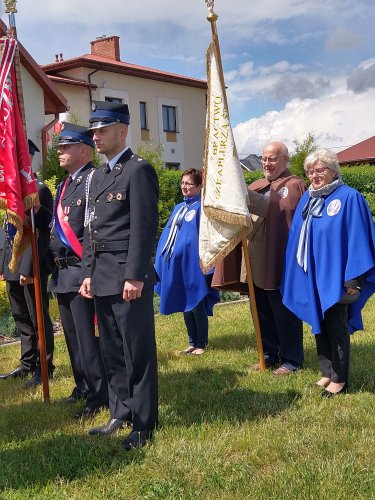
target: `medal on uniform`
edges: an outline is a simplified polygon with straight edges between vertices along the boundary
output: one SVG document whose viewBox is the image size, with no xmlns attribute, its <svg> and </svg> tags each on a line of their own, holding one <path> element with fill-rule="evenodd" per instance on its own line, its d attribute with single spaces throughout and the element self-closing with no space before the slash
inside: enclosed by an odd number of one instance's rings
<svg viewBox="0 0 375 500">
<path fill-rule="evenodd" d="M 116 198 L 119 202 L 120 201 L 122 200 L 122 194 L 121 193 L 117 193 Z"/>
<path fill-rule="evenodd" d="M 107 201 L 110 201 L 108 202 L 112 201 L 113 197 L 113 194 L 111 193 L 110 192 L 107 196 Z"/>
<path fill-rule="evenodd" d="M 63 219 L 66 223 L 69 219 L 69 215 L 70 207 L 64 207 L 64 217 Z"/>
</svg>

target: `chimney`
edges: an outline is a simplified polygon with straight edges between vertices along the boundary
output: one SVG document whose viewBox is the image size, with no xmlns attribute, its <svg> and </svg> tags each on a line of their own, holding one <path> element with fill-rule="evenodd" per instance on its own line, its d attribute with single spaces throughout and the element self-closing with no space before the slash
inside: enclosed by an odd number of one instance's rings
<svg viewBox="0 0 375 500">
<path fill-rule="evenodd" d="M 91 44 L 91 54 L 100 56 L 115 60 L 120 62 L 120 57 L 119 36 L 108 36 L 110 37 L 104 36 L 99 37 L 95 40 L 90 42 Z"/>
</svg>

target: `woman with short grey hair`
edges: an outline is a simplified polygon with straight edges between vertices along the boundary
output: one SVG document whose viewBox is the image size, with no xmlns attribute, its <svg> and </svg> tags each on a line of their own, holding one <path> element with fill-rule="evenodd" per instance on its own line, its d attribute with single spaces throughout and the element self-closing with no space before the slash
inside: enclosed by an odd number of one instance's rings
<svg viewBox="0 0 375 500">
<path fill-rule="evenodd" d="M 336 154 L 326 149 L 320 149 L 307 156 L 304 164 L 305 172 L 311 183 L 309 189 L 302 197 L 296 210 L 290 231 L 286 255 L 285 269 L 282 287 L 283 303 L 302 320 L 310 324 L 315 335 L 318 361 L 322 376 L 315 384 L 323 390 L 322 396 L 329 397 L 348 392 L 350 341 L 350 333 L 363 328 L 361 316 L 361 311 L 367 300 L 375 291 L 375 232 L 371 214 L 365 199 L 358 191 L 345 185 L 342 179 Z"/>
</svg>

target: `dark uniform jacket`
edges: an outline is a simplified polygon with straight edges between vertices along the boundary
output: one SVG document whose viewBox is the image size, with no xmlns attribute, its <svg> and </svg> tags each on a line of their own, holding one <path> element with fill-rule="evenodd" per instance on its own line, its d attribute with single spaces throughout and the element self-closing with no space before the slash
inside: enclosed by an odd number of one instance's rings
<svg viewBox="0 0 375 500">
<path fill-rule="evenodd" d="M 76 177 L 65 190 L 61 203 L 63 208 L 67 214 L 69 225 L 81 244 L 83 243 L 84 227 L 84 221 L 86 202 L 86 184 L 88 175 L 93 170 L 94 166 L 91 162 L 86 164 Z M 77 262 L 72 265 L 70 263 L 69 267 L 57 268 L 52 276 L 51 289 L 56 293 L 65 293 L 77 291 L 79 290 L 81 279 L 81 261 L 77 259 Z M 62 242 L 57 234 L 55 223 L 51 230 L 51 248 L 54 258 L 58 258 L 77 257 L 75 253 Z M 64 182 L 58 186 L 55 204 L 55 218 L 60 195 Z"/>
<path fill-rule="evenodd" d="M 38 230 L 38 236 L 37 240 L 39 260 L 40 269 L 40 273 L 50 274 L 54 267 L 49 248 L 50 229 L 49 227 L 52 217 L 53 203 L 53 199 L 50 189 L 40 180 L 36 178 L 36 182 L 41 206 L 37 214 L 35 214 L 35 226 Z M 20 274 L 31 277 L 33 276 L 32 250 L 30 244 L 25 250 L 20 260 L 17 273 L 12 273 L 9 269 L 8 265 L 11 259 L 11 246 L 8 238 L 6 238 L 4 248 L 0 262 L 0 272 L 3 272 L 5 281 L 19 281 Z"/>
<path fill-rule="evenodd" d="M 95 171 L 91 183 L 89 202 L 92 221 L 85 231 L 84 246 L 83 278 L 91 277 L 91 290 L 94 295 L 103 296 L 122 294 L 125 280 L 136 280 L 144 282 L 144 288 L 154 287 L 155 281 L 155 271 L 151 260 L 158 224 L 158 179 L 153 167 L 127 149 L 110 172 L 106 173 L 106 168 L 102 166 Z"/>
</svg>

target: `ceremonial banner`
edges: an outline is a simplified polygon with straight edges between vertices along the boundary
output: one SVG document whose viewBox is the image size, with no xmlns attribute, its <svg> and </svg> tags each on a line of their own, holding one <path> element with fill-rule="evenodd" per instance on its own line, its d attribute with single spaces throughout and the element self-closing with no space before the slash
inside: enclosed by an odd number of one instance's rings
<svg viewBox="0 0 375 500">
<path fill-rule="evenodd" d="M 25 211 L 39 203 L 35 180 L 33 176 L 27 143 L 19 109 L 13 61 L 17 42 L 13 39 L 3 37 L 0 41 L 0 208 L 6 210 L 8 229 L 8 233 L 13 241 L 12 259 L 8 267 L 13 271 L 17 270 L 19 257 L 29 242 L 24 226 L 25 222 Z"/>
<path fill-rule="evenodd" d="M 205 154 L 203 172 L 202 208 L 200 224 L 199 245 L 200 264 L 203 272 L 207 272 L 226 256 L 251 230 L 251 221 L 247 205 L 247 189 L 238 157 L 235 145 L 226 102 L 225 89 L 222 81 L 214 43 L 209 44 L 207 52 L 208 100 L 206 127 Z"/>
</svg>

